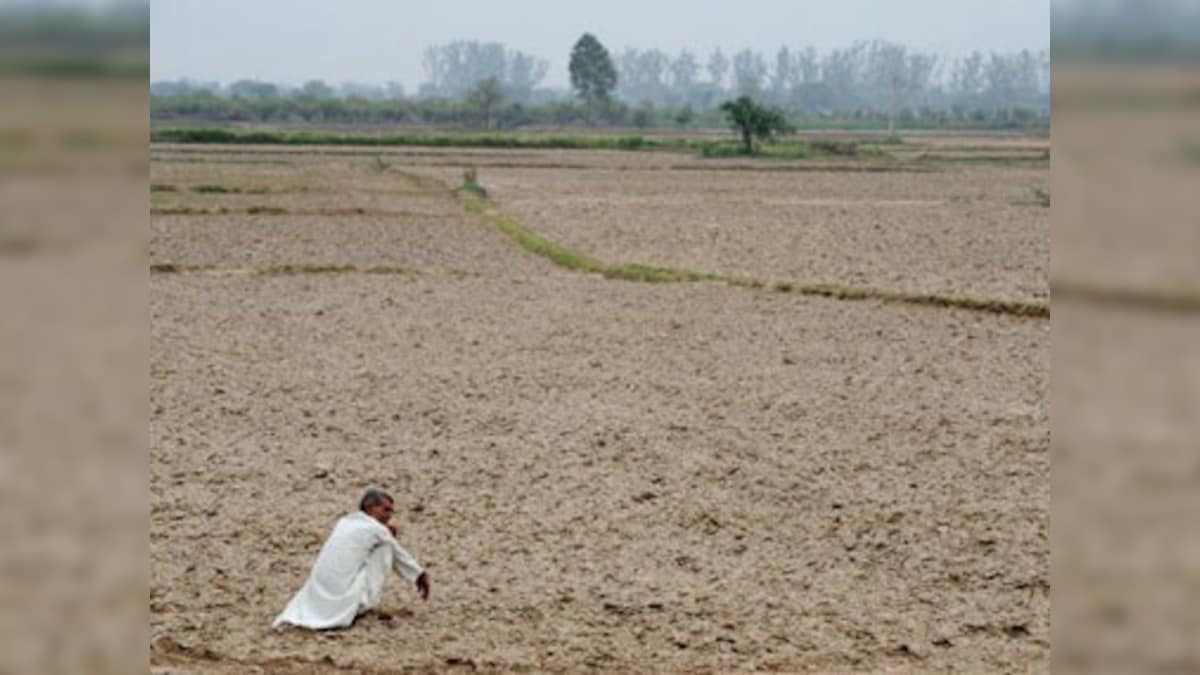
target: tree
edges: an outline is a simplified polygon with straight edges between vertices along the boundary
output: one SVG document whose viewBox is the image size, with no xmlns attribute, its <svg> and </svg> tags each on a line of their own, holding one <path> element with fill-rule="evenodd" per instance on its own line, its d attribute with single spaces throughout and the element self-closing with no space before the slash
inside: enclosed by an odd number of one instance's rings
<svg viewBox="0 0 1200 675">
<path fill-rule="evenodd" d="M 327 100 L 335 97 L 335 91 L 322 80 L 310 80 L 303 85 L 300 92 L 301 96 L 316 100 Z"/>
<path fill-rule="evenodd" d="M 685 48 L 669 66 L 672 87 L 678 100 L 688 102 L 694 86 L 700 67 L 694 55 Z"/>
<path fill-rule="evenodd" d="M 756 137 L 761 141 L 770 140 L 776 134 L 785 134 L 794 131 L 778 109 L 756 105 L 748 96 L 742 96 L 733 101 L 727 101 L 719 107 L 726 114 L 732 128 L 740 133 L 744 154 L 753 154 L 754 150 L 753 142 Z"/>
<path fill-rule="evenodd" d="M 795 59 L 785 45 L 776 54 L 775 66 L 770 75 L 770 88 L 772 96 L 776 102 L 786 101 L 789 93 L 796 84 L 799 75 Z"/>
<path fill-rule="evenodd" d="M 677 113 L 674 117 L 674 120 L 679 127 L 685 128 L 692 122 L 695 117 L 695 112 L 690 104 L 685 104 Z"/>
<path fill-rule="evenodd" d="M 428 47 L 424 53 L 422 63 L 428 79 L 420 87 L 421 96 L 430 97 L 459 98 L 466 96 L 482 81 L 490 77 L 497 78 L 506 97 L 523 101 L 528 101 L 548 70 L 548 63 L 544 60 L 494 42 L 456 41 L 450 43 Z"/>
<path fill-rule="evenodd" d="M 619 85 L 618 90 L 619 97 L 628 102 L 637 102 L 648 100 L 661 104 L 669 103 L 667 86 L 665 80 L 670 60 L 662 51 L 653 49 L 641 52 L 635 49 L 626 49 L 617 59 Z"/>
<path fill-rule="evenodd" d="M 495 111 L 505 99 L 501 83 L 497 77 L 491 76 L 479 82 L 476 86 L 467 96 L 467 101 L 470 106 L 479 112 L 483 119 L 485 128 L 491 128 Z"/>
<path fill-rule="evenodd" d="M 984 81 L 984 55 L 977 50 L 966 57 L 956 62 L 950 85 L 952 93 L 955 97 L 955 101 L 965 106 L 974 103 L 983 89 Z"/>
<path fill-rule="evenodd" d="M 741 96 L 754 96 L 760 94 L 763 89 L 763 81 L 767 73 L 767 68 L 761 55 L 748 49 L 744 49 L 734 55 L 733 63 L 734 90 Z"/>
<path fill-rule="evenodd" d="M 917 53 L 910 54 L 903 45 L 882 41 L 877 41 L 871 44 L 868 54 L 867 72 L 869 80 L 875 91 L 876 104 L 886 102 L 889 122 L 888 135 L 894 134 L 896 117 L 911 95 L 926 89 L 937 64 L 936 57 Z"/>
<path fill-rule="evenodd" d="M 516 50 L 509 50 L 508 55 L 507 80 L 505 89 L 508 96 L 519 101 L 528 101 L 532 97 L 534 89 L 539 85 L 544 78 L 549 68 L 548 62 L 544 59 L 532 56 Z"/>
<path fill-rule="evenodd" d="M 711 83 L 719 89 L 723 89 L 725 78 L 729 68 L 729 62 L 720 49 L 718 48 L 714 50 L 707 63 L 707 68 Z"/>
<path fill-rule="evenodd" d="M 653 102 L 649 100 L 644 100 L 634 110 L 632 116 L 632 121 L 635 126 L 641 129 L 645 129 L 646 127 L 650 126 L 653 121 L 655 110 Z"/>
<path fill-rule="evenodd" d="M 278 89 L 274 84 L 261 82 L 254 80 L 249 80 L 243 79 L 232 83 L 229 88 L 230 95 L 234 98 L 239 98 L 255 100 L 260 100 L 270 98 L 278 97 Z"/>
<path fill-rule="evenodd" d="M 617 73 L 608 50 L 590 33 L 584 33 L 573 47 L 570 58 L 569 69 L 571 84 L 581 98 L 591 105 L 608 101 L 617 83 Z"/>
</svg>

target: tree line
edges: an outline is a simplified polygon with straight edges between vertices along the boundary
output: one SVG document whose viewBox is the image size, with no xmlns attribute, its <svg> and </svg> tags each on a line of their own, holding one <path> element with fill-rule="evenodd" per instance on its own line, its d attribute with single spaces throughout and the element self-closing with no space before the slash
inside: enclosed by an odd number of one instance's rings
<svg viewBox="0 0 1200 675">
<path fill-rule="evenodd" d="M 487 128 L 585 123 L 642 126 L 687 126 L 720 122 L 719 105 L 741 96 L 778 108 L 795 121 L 856 120 L 865 125 L 882 121 L 912 127 L 979 126 L 1028 126 L 1045 123 L 1049 114 L 1049 52 L 975 53 L 950 60 L 885 41 L 861 42 L 822 54 L 811 48 L 781 48 L 770 57 L 746 48 L 728 56 L 718 48 L 703 59 L 687 49 L 672 57 L 659 50 L 626 49 L 614 56 L 595 36 L 584 34 L 571 52 L 571 90 L 543 86 L 549 67 L 548 61 L 496 43 L 459 41 L 427 48 L 423 60 L 426 78 L 412 96 L 396 81 L 381 86 L 348 82 L 335 87 L 317 79 L 296 87 L 244 79 L 225 86 L 188 80 L 151 83 L 151 118 L 314 123 L 455 124 Z"/>
</svg>

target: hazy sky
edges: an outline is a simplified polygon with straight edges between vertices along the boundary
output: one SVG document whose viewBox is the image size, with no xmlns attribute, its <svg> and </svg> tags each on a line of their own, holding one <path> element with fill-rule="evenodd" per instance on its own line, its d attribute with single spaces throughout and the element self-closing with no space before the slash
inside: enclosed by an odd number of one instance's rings
<svg viewBox="0 0 1200 675">
<path fill-rule="evenodd" d="M 399 81 L 412 93 L 425 78 L 421 63 L 424 47 L 462 39 L 493 41 L 548 59 L 551 68 L 543 85 L 566 86 L 569 49 L 584 31 L 592 32 L 614 53 L 628 47 L 661 49 L 673 55 L 686 46 L 698 55 L 702 65 L 711 49 L 720 46 L 728 55 L 747 46 L 772 58 L 779 46 L 799 47 L 811 45 L 823 51 L 864 39 L 885 38 L 914 48 L 954 56 L 976 49 L 987 51 L 1041 50 L 1049 46 L 1049 0 L 609 0 L 576 2 L 563 0 L 215 0 L 156 0 L 151 3 L 151 80 L 170 80 L 182 77 L 228 82 L 243 78 L 296 83 L 317 77 L 334 84 L 346 81 L 377 83 Z"/>
</svg>

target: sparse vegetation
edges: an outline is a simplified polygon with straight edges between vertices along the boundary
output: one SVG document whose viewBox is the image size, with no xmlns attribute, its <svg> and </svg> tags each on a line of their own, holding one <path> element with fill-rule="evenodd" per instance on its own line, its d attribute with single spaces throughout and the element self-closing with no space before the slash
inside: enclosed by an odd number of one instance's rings
<svg viewBox="0 0 1200 675">
<path fill-rule="evenodd" d="M 191 192 L 202 194 L 267 194 L 271 192 L 270 188 L 261 187 L 259 188 L 250 188 L 232 187 L 213 184 L 203 184 L 191 187 Z M 173 187 L 168 191 L 175 191 Z"/>
<path fill-rule="evenodd" d="M 747 96 L 742 96 L 734 100 L 723 103 L 720 108 L 727 116 L 729 125 L 740 134 L 743 153 L 749 155 L 756 151 L 755 141 L 764 142 L 770 141 L 778 135 L 794 132 L 794 128 L 787 122 L 783 112 L 777 109 L 759 105 Z"/>
<path fill-rule="evenodd" d="M 417 275 L 422 274 L 421 270 L 396 265 L 380 265 L 363 267 L 347 264 L 290 263 L 231 268 L 208 264 L 153 263 L 150 267 L 150 272 L 154 274 L 206 274 L 223 275 L 246 274 L 257 276 L 283 276 L 317 274 L 361 274 L 384 275 Z M 454 276 L 475 276 L 469 271 L 450 271 Z"/>
<path fill-rule="evenodd" d="M 463 183 L 456 189 L 460 193 L 466 193 L 477 199 L 483 200 L 487 200 L 487 191 L 478 181 L 478 173 L 476 167 L 468 167 L 463 170 Z"/>
<path fill-rule="evenodd" d="M 273 206 L 252 206 L 246 209 L 246 213 L 250 215 L 278 215 L 287 213 L 285 208 Z"/>
<path fill-rule="evenodd" d="M 235 190 L 220 185 L 208 184 L 204 184 L 200 185 L 194 186 L 191 189 L 192 192 L 204 194 L 224 194 L 234 192 Z"/>
<path fill-rule="evenodd" d="M 744 147 L 730 141 L 694 138 L 594 135 L 523 136 L 508 134 L 456 134 L 452 135 L 396 134 L 338 134 L 322 132 L 247 131 L 206 128 L 155 129 L 151 140 L 184 143 L 315 145 L 451 147 L 477 147 L 500 148 L 694 152 L 700 156 L 717 158 L 745 155 Z M 799 140 L 778 140 L 770 144 L 757 147 L 757 156 L 779 159 L 804 159 L 831 155 L 852 156 L 887 157 L 886 152 L 877 149 L 865 152 L 857 141 Z M 372 160 L 371 169 L 377 171 L 387 171 L 392 165 L 377 157 Z M 233 189 L 213 186 L 226 192 L 237 192 Z"/>
<path fill-rule="evenodd" d="M 508 235 L 527 251 L 542 256 L 563 267 L 583 272 L 601 274 L 607 278 L 658 283 L 681 282 L 719 282 L 735 286 L 848 300 L 868 300 L 956 308 L 1017 316 L 1045 318 L 1051 314 L 1048 301 L 975 297 L 971 296 L 913 292 L 836 284 L 803 284 L 788 282 L 770 282 L 748 277 L 678 269 L 634 263 L 618 265 L 608 264 L 582 253 L 559 246 L 523 226 L 518 220 L 495 209 L 485 198 L 460 189 L 458 193 L 468 210 L 489 216 L 501 231 Z"/>
<path fill-rule="evenodd" d="M 176 192 L 177 190 L 176 186 L 167 184 L 163 184 L 151 183 L 148 190 L 152 193 L 159 192 Z"/>
<path fill-rule="evenodd" d="M 1036 203 L 1043 207 L 1048 208 L 1051 206 L 1051 199 L 1049 191 L 1046 190 L 1040 187 L 1033 187 L 1034 198 Z"/>
</svg>

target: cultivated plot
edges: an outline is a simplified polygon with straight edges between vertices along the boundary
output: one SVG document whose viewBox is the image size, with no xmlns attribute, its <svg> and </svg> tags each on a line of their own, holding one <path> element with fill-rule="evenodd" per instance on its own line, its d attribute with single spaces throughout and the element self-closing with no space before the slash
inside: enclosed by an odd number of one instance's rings
<svg viewBox="0 0 1200 675">
<path fill-rule="evenodd" d="M 294 152 L 169 153 L 155 147 L 151 182 L 178 186 L 153 194 L 151 304 L 151 662 L 232 670 L 253 665 L 306 673 L 339 666 L 363 668 L 874 669 L 1024 670 L 1046 668 L 1049 655 L 1048 500 L 1048 320 L 954 309 L 823 298 L 711 283 L 638 283 L 569 271 L 518 246 L 487 217 L 466 212 L 452 190 L 471 154 L 384 155 L 382 168 L 373 157 Z M 749 262 L 784 242 L 775 214 L 804 214 L 812 229 L 857 187 L 877 201 L 932 200 L 958 178 L 934 174 L 783 172 L 669 168 L 699 160 L 627 153 L 535 153 L 521 162 L 577 164 L 584 168 L 486 168 L 480 174 L 501 208 L 542 234 L 608 260 L 703 266 L 707 261 L 765 276 L 788 275 L 783 258 Z M 328 634 L 267 630 L 271 619 L 301 582 L 331 522 L 372 482 L 396 492 L 402 539 L 427 566 L 435 585 L 428 605 L 396 580 L 384 594 L 394 618 Z M 739 221 L 715 243 L 683 237 L 687 198 Z M 938 287 L 979 293 L 1022 288 L 1008 258 L 976 260 L 997 269 L 995 287 L 950 270 Z M 845 207 L 853 214 L 935 211 L 942 226 L 954 227 L 948 207 L 899 204 Z M 204 184 L 267 189 L 253 196 L 279 213 L 241 213 L 247 194 L 183 190 Z M 982 200 L 1003 204 L 1022 182 L 977 180 Z M 879 252 L 891 264 L 941 256 L 930 251 Z M 831 273 L 851 267 L 837 246 L 826 252 Z M 884 262 L 871 262 L 867 282 L 886 284 Z M 643 167 L 625 179 L 610 164 L 618 160 Z M 167 214 L 197 204 L 226 213 Z M 902 268 L 899 281 L 921 282 L 926 275 Z M 922 220 L 897 219 L 892 228 L 920 229 Z M 822 259 L 816 244 L 802 249 L 814 266 Z M 290 164 L 224 162 L 248 156 Z M 721 212 L 722 194 L 739 204 Z"/>
</svg>

